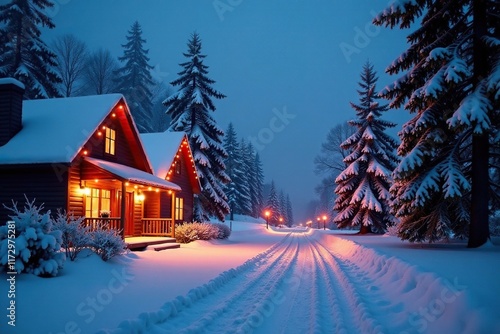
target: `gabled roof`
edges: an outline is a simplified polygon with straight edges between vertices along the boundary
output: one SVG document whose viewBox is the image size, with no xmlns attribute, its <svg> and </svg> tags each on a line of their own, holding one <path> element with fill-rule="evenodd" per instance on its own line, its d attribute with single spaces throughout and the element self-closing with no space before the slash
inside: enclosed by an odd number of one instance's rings
<svg viewBox="0 0 500 334">
<path fill-rule="evenodd" d="M 110 94 L 104 95 L 34 100 L 23 101 L 22 120 L 22 128 L 10 141 L 0 148 L 0 164 L 23 164 L 46 163 L 69 163 L 74 159 L 82 147 L 89 139 L 100 124 L 110 112 L 124 97 L 120 94 Z"/>
<path fill-rule="evenodd" d="M 178 151 L 182 146 L 184 140 L 188 151 L 192 157 L 191 149 L 188 143 L 187 135 L 183 132 L 174 132 L 166 131 L 159 133 L 146 133 L 140 134 L 140 138 L 143 145 L 150 160 L 155 175 L 160 178 L 167 179 L 168 173 L 171 169 Z M 190 180 L 195 193 L 201 191 L 201 187 L 195 165 L 191 160 L 188 164 L 187 168 L 192 170 Z"/>
</svg>

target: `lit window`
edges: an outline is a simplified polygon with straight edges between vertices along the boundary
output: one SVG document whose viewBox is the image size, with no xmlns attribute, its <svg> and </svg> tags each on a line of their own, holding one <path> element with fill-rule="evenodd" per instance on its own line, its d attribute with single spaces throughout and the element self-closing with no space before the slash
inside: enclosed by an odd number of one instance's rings
<svg viewBox="0 0 500 334">
<path fill-rule="evenodd" d="M 105 153 L 112 155 L 115 155 L 115 147 L 116 131 L 107 127 L 106 128 L 105 147 Z"/>
<path fill-rule="evenodd" d="M 175 220 L 183 220 L 183 198 L 178 197 L 176 198 L 175 199 Z"/>
<path fill-rule="evenodd" d="M 106 211 L 110 212 L 111 204 L 111 190 L 91 188 L 90 190 L 90 194 L 86 196 L 85 201 L 85 216 L 88 218 L 99 218 L 102 211 Z"/>
</svg>

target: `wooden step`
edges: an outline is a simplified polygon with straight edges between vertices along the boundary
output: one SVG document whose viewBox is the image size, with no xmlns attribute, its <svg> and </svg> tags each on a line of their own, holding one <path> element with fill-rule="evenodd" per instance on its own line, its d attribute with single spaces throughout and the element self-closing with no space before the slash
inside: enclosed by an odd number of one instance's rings
<svg viewBox="0 0 500 334">
<path fill-rule="evenodd" d="M 160 251 L 170 249 L 180 248 L 180 244 L 178 243 L 167 243 L 159 245 L 158 245 L 154 247 L 155 252 L 156 251 Z"/>
</svg>

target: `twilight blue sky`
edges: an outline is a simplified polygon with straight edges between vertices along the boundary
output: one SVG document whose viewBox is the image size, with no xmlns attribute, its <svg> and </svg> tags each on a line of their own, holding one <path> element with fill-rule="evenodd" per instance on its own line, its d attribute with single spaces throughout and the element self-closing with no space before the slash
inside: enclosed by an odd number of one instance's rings
<svg viewBox="0 0 500 334">
<path fill-rule="evenodd" d="M 228 97 L 216 102 L 217 110 L 214 115 L 221 128 L 226 129 L 229 122 L 233 122 L 238 135 L 253 141 L 262 158 L 267 183 L 273 178 L 279 188 L 291 195 L 296 219 L 305 220 L 304 210 L 308 202 L 315 198 L 314 188 L 322 179 L 315 175 L 313 161 L 330 128 L 355 116 L 349 105 L 349 101 L 358 102 L 356 90 L 362 66 L 369 58 L 380 76 L 378 90 L 395 80 L 384 73 L 385 68 L 406 48 L 405 37 L 407 32 L 371 26 L 372 16 L 387 5 L 387 0 L 354 0 L 350 1 L 330 0 L 147 0 L 54 0 L 56 6 L 49 12 L 57 28 L 44 32 L 43 38 L 48 44 L 53 37 L 71 33 L 83 40 L 92 50 L 102 47 L 109 49 L 114 56 L 121 56 L 126 34 L 135 20 L 140 22 L 156 78 L 169 82 L 177 77 L 189 37 L 194 30 L 201 36 L 210 77 L 216 81 L 215 88 Z M 400 124 L 392 133 L 395 137 L 400 125 L 409 117 L 404 111 L 391 111 L 384 117 Z"/>
</svg>

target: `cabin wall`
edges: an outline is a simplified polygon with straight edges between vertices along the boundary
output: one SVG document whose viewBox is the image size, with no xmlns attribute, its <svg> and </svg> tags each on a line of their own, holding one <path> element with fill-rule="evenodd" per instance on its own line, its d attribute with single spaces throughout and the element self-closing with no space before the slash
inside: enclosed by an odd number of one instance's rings
<svg viewBox="0 0 500 334">
<path fill-rule="evenodd" d="M 193 219 L 193 205 L 194 197 L 193 190 L 191 182 L 191 177 L 190 173 L 192 173 L 191 169 L 186 166 L 191 163 L 187 155 L 188 154 L 183 154 L 183 159 L 181 167 L 181 174 L 176 174 L 174 170 L 170 177 L 170 181 L 180 186 L 182 190 L 180 192 L 176 192 L 176 197 L 180 197 L 183 198 L 184 206 L 184 222 L 191 222 Z M 171 205 L 168 207 L 171 208 Z"/>
<path fill-rule="evenodd" d="M 144 193 L 146 200 L 145 198 L 144 207 L 144 218 L 159 218 L 160 216 L 160 195 L 159 191 L 158 193 L 154 191 L 145 191 Z"/>
<path fill-rule="evenodd" d="M 12 212 L 4 208 L 3 203 L 11 208 L 13 199 L 17 203 L 17 207 L 21 210 L 24 206 L 26 201 L 25 195 L 29 201 L 35 199 L 35 205 L 39 207 L 43 204 L 43 212 L 50 210 L 54 217 L 57 213 L 57 209 L 67 210 L 67 205 L 68 173 L 61 171 L 67 168 L 66 166 L 53 164 L 46 165 L 26 166 L 2 166 L 0 169 L 0 225 L 5 224 Z"/>
<path fill-rule="evenodd" d="M 102 128 L 97 131 L 101 131 L 102 135 L 98 136 L 96 132 L 89 140 L 85 146 L 89 152 L 89 156 L 95 158 L 114 162 L 136 168 L 140 168 L 136 163 L 132 152 L 128 143 L 129 142 L 124 132 L 123 128 L 118 120 L 115 120 L 107 126 L 116 131 L 115 148 L 115 155 L 112 155 L 105 153 L 105 132 Z"/>
</svg>

